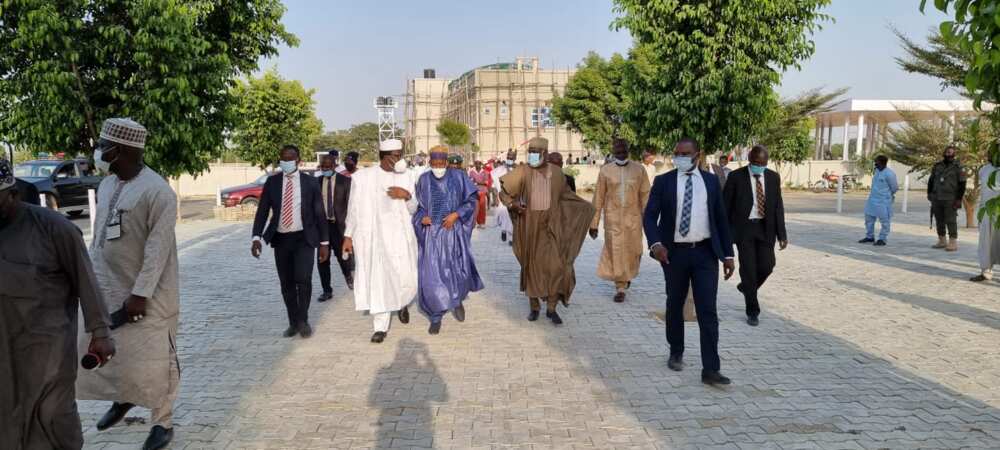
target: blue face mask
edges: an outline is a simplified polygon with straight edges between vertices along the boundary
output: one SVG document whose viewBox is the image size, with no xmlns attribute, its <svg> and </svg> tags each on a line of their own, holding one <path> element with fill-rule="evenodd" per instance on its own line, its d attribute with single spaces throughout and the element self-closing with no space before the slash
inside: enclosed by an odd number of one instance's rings
<svg viewBox="0 0 1000 450">
<path fill-rule="evenodd" d="M 333 176 L 334 172 L 331 170 L 325 170 L 327 171 L 323 171 L 322 174 L 325 177 L 329 177 Z"/>
<path fill-rule="evenodd" d="M 749 167 L 750 172 L 754 175 L 763 175 L 766 169 L 766 166 L 760 166 L 751 164 Z"/>
<path fill-rule="evenodd" d="M 528 153 L 527 158 L 528 164 L 532 166 L 532 167 L 536 167 L 540 166 L 542 162 L 540 153 Z"/>
<path fill-rule="evenodd" d="M 284 174 L 289 174 L 294 173 L 297 169 L 297 165 L 298 165 L 297 161 L 279 161 L 279 166 Z"/>
<path fill-rule="evenodd" d="M 687 156 L 673 156 L 673 162 L 674 166 L 681 172 L 687 172 L 693 169 L 693 162 L 691 157 Z"/>
</svg>

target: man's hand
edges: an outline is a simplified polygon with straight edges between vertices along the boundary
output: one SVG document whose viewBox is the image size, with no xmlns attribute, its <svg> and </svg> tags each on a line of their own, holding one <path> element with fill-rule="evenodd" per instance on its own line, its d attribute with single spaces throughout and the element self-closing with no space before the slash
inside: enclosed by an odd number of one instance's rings
<svg viewBox="0 0 1000 450">
<path fill-rule="evenodd" d="M 421 224 L 425 226 L 430 226 L 432 223 L 432 221 L 430 217 L 429 216 L 425 216 L 421 221 Z"/>
<path fill-rule="evenodd" d="M 347 255 L 353 253 L 353 243 L 352 238 L 348 237 L 344 237 L 342 245 L 342 254 Z"/>
<path fill-rule="evenodd" d="M 318 263 L 324 263 L 329 260 L 330 254 L 330 250 L 329 245 L 320 245 L 318 253 Z"/>
<path fill-rule="evenodd" d="M 592 239 L 596 239 L 598 236 L 598 229 L 594 228 L 590 228 L 592 229 L 589 229 L 589 234 Z"/>
<path fill-rule="evenodd" d="M 669 264 L 667 248 L 661 244 L 658 245 L 654 245 L 651 249 L 651 252 L 654 259 L 658 260 L 662 264 Z"/>
<path fill-rule="evenodd" d="M 92 353 L 98 356 L 102 362 L 101 367 L 106 363 L 112 359 L 116 352 L 113 340 L 109 337 L 92 337 L 88 349 L 88 353 Z"/>
<path fill-rule="evenodd" d="M 724 279 L 726 280 L 730 279 L 733 275 L 735 270 L 735 265 L 734 260 L 730 258 L 726 258 L 723 263 L 724 273 Z"/>
<path fill-rule="evenodd" d="M 953 204 L 953 208 L 957 210 L 962 208 L 962 201 L 960 200 L 955 200 Z"/>
<path fill-rule="evenodd" d="M 387 194 L 390 198 L 405 201 L 410 199 L 411 197 L 410 193 L 407 190 L 397 186 L 393 186 L 387 189 Z"/>
<path fill-rule="evenodd" d="M 252 242 L 251 250 L 251 254 L 254 258 L 258 258 L 259 260 L 259 257 L 262 251 L 262 246 L 261 241 L 257 240 L 256 240 Z"/>
<path fill-rule="evenodd" d="M 146 305 L 147 299 L 132 294 L 125 302 L 125 307 L 127 316 L 131 322 L 135 323 L 144 319 L 146 312 Z"/>
<path fill-rule="evenodd" d="M 526 211 L 526 207 L 523 203 L 518 201 L 519 202 L 513 202 L 509 208 L 510 211 L 516 214 L 522 214 Z"/>
<path fill-rule="evenodd" d="M 458 212 L 453 212 L 444 219 L 442 223 L 444 228 L 449 230 L 452 229 L 455 223 L 459 218 Z"/>
<path fill-rule="evenodd" d="M 779 241 L 779 250 L 784 250 L 787 248 L 788 242 L 787 240 L 781 240 L 783 241 Z"/>
</svg>

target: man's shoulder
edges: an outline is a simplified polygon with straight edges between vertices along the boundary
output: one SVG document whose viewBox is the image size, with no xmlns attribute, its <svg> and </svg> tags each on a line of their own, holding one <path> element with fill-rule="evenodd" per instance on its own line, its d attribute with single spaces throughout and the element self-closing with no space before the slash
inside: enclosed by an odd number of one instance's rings
<svg viewBox="0 0 1000 450">
<path fill-rule="evenodd" d="M 174 190 L 170 186 L 168 181 L 158 173 L 148 168 L 139 174 L 143 177 L 142 182 L 146 184 L 151 192 L 152 191 L 158 195 L 165 195 L 169 197 L 176 197 Z"/>
<path fill-rule="evenodd" d="M 61 213 L 46 207 L 39 206 L 31 204 L 24 204 L 25 213 L 35 218 L 38 224 L 44 227 L 52 234 L 69 235 L 76 237 L 82 238 L 82 233 L 80 229 Z"/>
</svg>

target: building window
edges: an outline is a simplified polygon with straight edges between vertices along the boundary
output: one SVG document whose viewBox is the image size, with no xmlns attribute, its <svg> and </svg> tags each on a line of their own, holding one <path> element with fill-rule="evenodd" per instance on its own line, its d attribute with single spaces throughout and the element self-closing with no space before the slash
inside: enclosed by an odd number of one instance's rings
<svg viewBox="0 0 1000 450">
<path fill-rule="evenodd" d="M 504 119 L 508 117 L 509 110 L 506 101 L 503 101 L 500 106 L 499 111 L 500 117 Z"/>
<path fill-rule="evenodd" d="M 541 108 L 533 108 L 531 114 L 531 127 L 541 127 L 546 128 L 553 127 L 554 123 L 551 114 L 551 107 L 543 107 Z"/>
</svg>

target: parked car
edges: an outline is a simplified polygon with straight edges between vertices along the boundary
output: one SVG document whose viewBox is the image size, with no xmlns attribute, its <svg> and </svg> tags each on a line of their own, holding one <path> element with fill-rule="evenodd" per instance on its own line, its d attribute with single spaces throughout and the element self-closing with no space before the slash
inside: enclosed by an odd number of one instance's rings
<svg viewBox="0 0 1000 450">
<path fill-rule="evenodd" d="M 15 177 L 31 183 L 45 199 L 45 205 L 52 209 L 67 213 L 71 216 L 79 216 L 89 209 L 88 189 L 97 190 L 102 178 L 87 159 L 66 160 L 52 159 L 54 160 L 33 160 L 15 166 Z"/>
<path fill-rule="evenodd" d="M 249 184 L 241 185 L 223 189 L 221 193 L 221 199 L 224 207 L 233 207 L 239 205 L 256 207 L 262 194 L 264 184 L 268 177 L 281 172 L 271 172 L 261 176 Z M 315 177 L 316 171 L 313 169 L 300 169 L 304 173 Z"/>
</svg>

